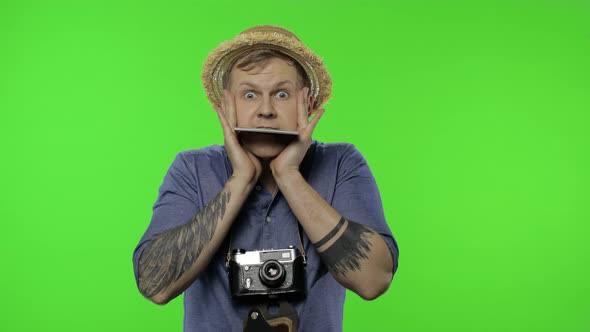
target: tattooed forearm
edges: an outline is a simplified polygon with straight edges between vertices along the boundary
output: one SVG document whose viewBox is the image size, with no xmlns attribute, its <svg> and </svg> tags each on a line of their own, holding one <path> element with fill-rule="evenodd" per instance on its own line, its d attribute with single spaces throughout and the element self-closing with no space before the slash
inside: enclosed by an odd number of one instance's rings
<svg viewBox="0 0 590 332">
<path fill-rule="evenodd" d="M 159 293 L 176 281 L 190 268 L 200 255 L 203 249 L 210 241 L 219 221 L 223 218 L 228 203 L 230 199 L 230 193 L 222 191 L 186 224 L 169 230 L 154 237 L 149 245 L 142 254 L 139 264 L 139 288 L 143 295 L 149 298 Z"/>
<path fill-rule="evenodd" d="M 345 223 L 345 218 L 341 217 L 338 223 L 334 228 L 334 229 L 327 234 L 324 238 L 317 242 L 313 244 L 316 248 L 320 248 L 321 247 L 331 240 L 340 230 Z"/>
<path fill-rule="evenodd" d="M 368 259 L 368 255 L 371 249 L 371 244 L 368 240 L 373 232 L 369 227 L 351 221 L 347 221 L 342 218 L 334 230 L 321 240 L 313 244 L 319 249 L 323 245 L 329 242 L 339 233 L 343 233 L 329 247 L 320 253 L 321 259 L 331 272 L 337 274 L 345 276 L 350 271 L 360 270 L 362 259 Z M 345 228 L 343 232 L 340 231 L 341 228 Z"/>
</svg>

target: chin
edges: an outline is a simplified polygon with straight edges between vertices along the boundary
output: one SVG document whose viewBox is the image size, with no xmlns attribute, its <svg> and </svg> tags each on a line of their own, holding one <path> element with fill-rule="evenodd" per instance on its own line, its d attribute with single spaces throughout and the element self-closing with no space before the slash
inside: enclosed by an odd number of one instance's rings
<svg viewBox="0 0 590 332">
<path fill-rule="evenodd" d="M 287 146 L 288 142 L 276 138 L 278 137 L 271 137 L 267 134 L 250 134 L 242 137 L 242 142 L 245 148 L 249 150 L 252 154 L 261 159 L 273 159 L 279 155 L 284 149 Z"/>
<path fill-rule="evenodd" d="M 273 159 L 277 157 L 281 153 L 285 147 L 285 145 L 277 144 L 245 144 L 245 146 L 252 154 L 261 159 Z"/>
</svg>

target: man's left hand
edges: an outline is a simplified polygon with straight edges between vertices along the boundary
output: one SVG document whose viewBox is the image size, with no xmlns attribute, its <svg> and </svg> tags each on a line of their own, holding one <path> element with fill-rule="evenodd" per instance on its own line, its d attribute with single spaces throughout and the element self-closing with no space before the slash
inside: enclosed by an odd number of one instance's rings
<svg viewBox="0 0 590 332">
<path fill-rule="evenodd" d="M 273 176 L 276 180 L 281 177 L 294 171 L 299 173 L 299 167 L 312 141 L 311 137 L 314 130 L 325 110 L 321 108 L 310 121 L 308 111 L 312 102 L 308 97 L 309 88 L 305 87 L 299 91 L 297 98 L 298 127 L 297 130 L 299 134 L 297 138 L 292 141 L 278 156 L 271 161 L 270 166 Z"/>
</svg>

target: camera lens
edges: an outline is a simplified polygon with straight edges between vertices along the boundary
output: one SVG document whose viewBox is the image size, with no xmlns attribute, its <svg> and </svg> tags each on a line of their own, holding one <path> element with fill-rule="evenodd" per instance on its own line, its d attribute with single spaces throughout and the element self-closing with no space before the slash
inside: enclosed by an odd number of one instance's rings
<svg viewBox="0 0 590 332">
<path fill-rule="evenodd" d="M 277 287 L 281 285 L 285 279 L 286 274 L 284 268 L 282 264 L 275 260 L 267 260 L 261 267 L 259 271 L 260 278 L 263 284 L 269 287 L 273 288 Z"/>
</svg>

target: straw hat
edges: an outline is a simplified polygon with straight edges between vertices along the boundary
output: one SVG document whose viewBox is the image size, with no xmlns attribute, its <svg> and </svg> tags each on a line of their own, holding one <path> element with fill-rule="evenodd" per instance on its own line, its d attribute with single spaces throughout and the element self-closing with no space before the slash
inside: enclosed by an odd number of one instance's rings
<svg viewBox="0 0 590 332">
<path fill-rule="evenodd" d="M 209 54 L 203 65 L 202 80 L 209 101 L 215 106 L 220 106 L 223 99 L 223 77 L 236 58 L 251 50 L 268 49 L 279 51 L 292 58 L 300 64 L 309 78 L 311 84 L 310 93 L 314 98 L 313 110 L 317 110 L 330 98 L 332 85 L 331 79 L 321 59 L 310 49 L 301 42 L 297 36 L 288 30 L 278 26 L 268 25 L 263 25 L 250 28 L 242 32 L 231 40 L 223 42 Z"/>
</svg>

